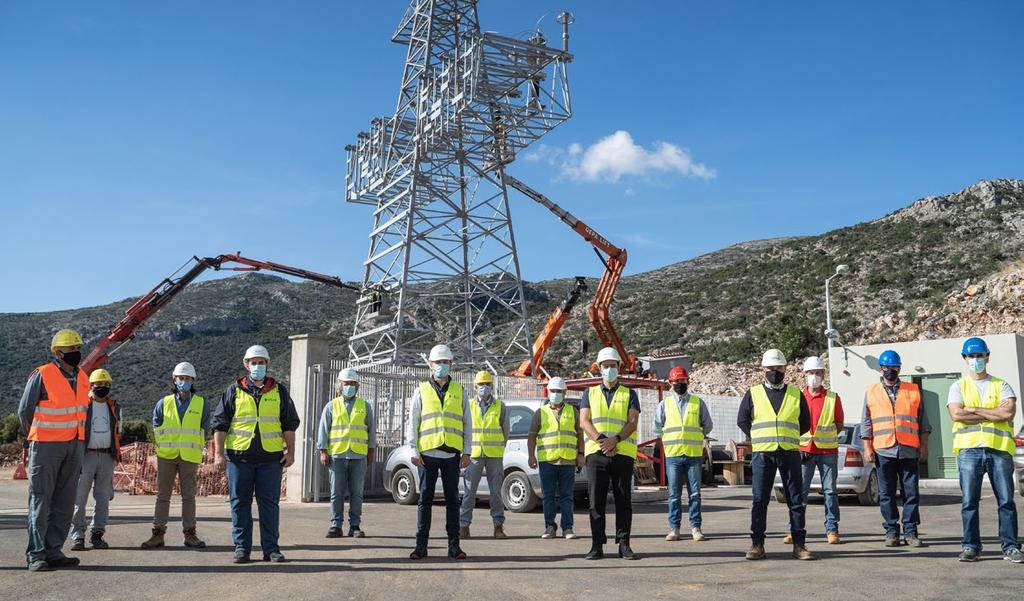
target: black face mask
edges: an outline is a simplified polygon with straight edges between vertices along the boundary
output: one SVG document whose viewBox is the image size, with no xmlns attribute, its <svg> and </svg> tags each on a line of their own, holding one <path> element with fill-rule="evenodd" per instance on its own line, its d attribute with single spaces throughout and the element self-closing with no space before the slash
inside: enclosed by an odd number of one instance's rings
<svg viewBox="0 0 1024 601">
<path fill-rule="evenodd" d="M 81 360 L 81 351 L 71 351 L 67 352 L 63 352 L 59 355 L 64 362 L 73 367 L 77 367 Z"/>
<path fill-rule="evenodd" d="M 106 398 L 110 391 L 110 387 L 104 387 L 94 387 L 92 391 L 94 396 L 98 398 Z"/>
<path fill-rule="evenodd" d="M 688 383 L 673 383 L 673 391 L 678 395 L 682 395 L 686 394 L 688 387 Z"/>
<path fill-rule="evenodd" d="M 773 385 L 777 385 L 781 384 L 784 378 L 784 373 L 777 371 L 773 370 L 766 372 L 766 379 L 769 383 Z"/>
<path fill-rule="evenodd" d="M 891 382 L 897 380 L 899 376 L 899 370 L 895 369 L 890 369 L 886 368 L 888 369 L 883 369 L 882 374 L 884 379 Z"/>
</svg>

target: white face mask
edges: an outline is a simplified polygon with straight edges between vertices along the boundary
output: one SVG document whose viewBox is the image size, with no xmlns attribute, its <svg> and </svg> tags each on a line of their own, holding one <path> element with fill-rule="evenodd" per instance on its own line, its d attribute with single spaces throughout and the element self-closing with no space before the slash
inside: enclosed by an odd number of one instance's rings
<svg viewBox="0 0 1024 601">
<path fill-rule="evenodd" d="M 480 398 L 485 398 L 491 395 L 491 386 L 487 385 L 479 385 L 478 388 L 478 393 Z"/>
<path fill-rule="evenodd" d="M 809 388 L 813 390 L 822 386 L 823 380 L 821 376 L 814 374 L 808 374 L 806 378 L 807 383 Z"/>
</svg>

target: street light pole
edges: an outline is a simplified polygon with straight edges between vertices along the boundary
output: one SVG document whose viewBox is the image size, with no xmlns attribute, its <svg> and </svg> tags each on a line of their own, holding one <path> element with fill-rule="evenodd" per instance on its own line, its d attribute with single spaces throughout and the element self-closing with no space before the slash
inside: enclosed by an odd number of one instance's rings
<svg viewBox="0 0 1024 601">
<path fill-rule="evenodd" d="M 831 280 L 848 270 L 848 266 L 845 264 L 836 265 L 835 273 L 825 280 L 825 298 L 826 320 L 826 328 L 825 333 L 827 341 L 827 345 L 829 362 L 829 385 L 834 386 L 831 356 L 831 349 L 833 345 L 833 339 L 837 336 L 837 332 L 833 329 L 831 313 L 830 292 L 830 284 Z"/>
</svg>

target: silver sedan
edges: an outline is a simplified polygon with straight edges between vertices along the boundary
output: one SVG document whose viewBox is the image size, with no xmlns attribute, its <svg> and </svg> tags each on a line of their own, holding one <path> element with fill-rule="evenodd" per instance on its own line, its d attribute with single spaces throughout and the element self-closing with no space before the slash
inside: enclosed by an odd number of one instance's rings
<svg viewBox="0 0 1024 601">
<path fill-rule="evenodd" d="M 846 426 L 839 435 L 837 489 L 839 495 L 856 495 L 860 505 L 879 505 L 879 490 L 875 464 L 866 462 L 863 457 L 863 442 L 860 436 L 860 424 L 852 426 Z M 780 477 L 777 473 L 773 490 L 775 500 L 785 503 L 785 496 Z M 810 491 L 817 494 L 822 494 L 820 475 L 815 470 L 810 487 Z"/>
</svg>

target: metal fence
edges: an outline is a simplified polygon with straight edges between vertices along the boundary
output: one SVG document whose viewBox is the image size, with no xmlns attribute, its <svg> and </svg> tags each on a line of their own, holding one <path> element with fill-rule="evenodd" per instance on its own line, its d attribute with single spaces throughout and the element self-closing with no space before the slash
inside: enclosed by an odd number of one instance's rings
<svg viewBox="0 0 1024 601">
<path fill-rule="evenodd" d="M 410 401 L 419 383 L 431 377 L 427 367 L 401 367 L 388 365 L 360 369 L 360 381 L 359 396 L 372 406 L 376 420 L 377 444 L 374 463 L 367 468 L 366 494 L 384 494 L 384 466 L 388 456 L 394 449 L 406 443 L 406 429 Z M 302 429 L 307 442 L 303 465 L 303 499 L 316 502 L 329 499 L 330 494 L 328 469 L 320 464 L 316 441 L 320 417 L 325 406 L 338 395 L 335 387 L 339 372 L 349 365 L 347 361 L 333 360 L 327 365 L 312 365 L 308 370 L 305 420 Z M 504 399 L 539 398 L 543 389 L 535 379 L 495 375 L 494 389 L 497 396 Z M 475 372 L 453 371 L 451 377 L 471 391 Z"/>
</svg>

